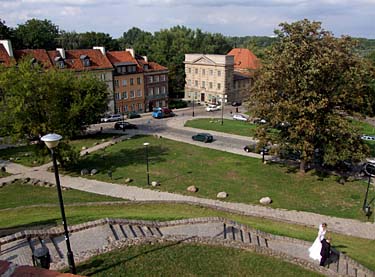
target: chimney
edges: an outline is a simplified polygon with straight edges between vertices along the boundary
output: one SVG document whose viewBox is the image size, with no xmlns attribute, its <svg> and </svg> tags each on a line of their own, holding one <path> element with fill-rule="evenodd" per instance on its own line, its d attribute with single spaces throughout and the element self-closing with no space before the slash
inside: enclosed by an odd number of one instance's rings
<svg viewBox="0 0 375 277">
<path fill-rule="evenodd" d="M 55 50 L 59 52 L 61 57 L 64 59 L 66 58 L 65 52 L 64 48 L 58 48 Z"/>
<path fill-rule="evenodd" d="M 142 56 L 145 62 L 148 62 L 148 60 L 147 56 Z"/>
<path fill-rule="evenodd" d="M 93 49 L 96 50 L 100 50 L 104 56 L 105 54 L 106 56 L 106 51 L 105 47 L 101 46 L 94 46 Z"/>
<path fill-rule="evenodd" d="M 135 57 L 135 53 L 133 48 L 127 48 L 126 51 L 129 52 L 130 52 L 130 53 L 134 59 Z"/>
<path fill-rule="evenodd" d="M 2 44 L 6 50 L 8 54 L 10 57 L 14 57 L 13 51 L 12 48 L 11 41 L 9 40 L 0 40 L 0 44 Z"/>
</svg>

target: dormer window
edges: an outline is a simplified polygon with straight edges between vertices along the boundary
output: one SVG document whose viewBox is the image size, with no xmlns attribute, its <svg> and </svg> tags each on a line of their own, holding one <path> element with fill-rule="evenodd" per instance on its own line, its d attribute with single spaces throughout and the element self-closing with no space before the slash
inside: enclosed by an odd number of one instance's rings
<svg viewBox="0 0 375 277">
<path fill-rule="evenodd" d="M 90 65 L 90 60 L 88 56 L 86 55 L 82 55 L 81 54 L 80 59 L 82 62 L 84 66 L 85 67 L 89 67 Z"/>
<path fill-rule="evenodd" d="M 143 68 L 144 70 L 148 70 L 149 68 L 148 64 L 144 64 Z"/>
</svg>

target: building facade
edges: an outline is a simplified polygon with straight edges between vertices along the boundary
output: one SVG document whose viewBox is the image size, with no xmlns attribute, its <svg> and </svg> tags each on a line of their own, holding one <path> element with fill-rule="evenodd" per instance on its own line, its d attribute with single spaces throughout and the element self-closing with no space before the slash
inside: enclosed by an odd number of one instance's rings
<svg viewBox="0 0 375 277">
<path fill-rule="evenodd" d="M 224 55 L 215 55 L 193 54 L 185 54 L 185 62 L 184 60 L 186 77 L 185 84 L 185 93 L 184 100 L 189 102 L 204 103 L 220 103 L 226 96 L 230 102 L 233 89 L 234 56 Z"/>
<path fill-rule="evenodd" d="M 145 111 L 144 102 L 145 104 L 144 85 L 144 76 L 142 67 L 138 63 L 130 51 L 108 51 L 106 55 L 115 68 L 113 77 L 114 89 L 115 113 L 127 114 L 131 112 L 137 112 L 141 113 Z"/>
</svg>

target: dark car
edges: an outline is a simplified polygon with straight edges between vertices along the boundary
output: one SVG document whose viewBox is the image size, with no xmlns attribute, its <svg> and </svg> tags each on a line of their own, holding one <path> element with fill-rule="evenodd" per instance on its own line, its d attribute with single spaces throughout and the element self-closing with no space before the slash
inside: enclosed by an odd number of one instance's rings
<svg viewBox="0 0 375 277">
<path fill-rule="evenodd" d="M 136 112 L 130 112 L 127 116 L 128 119 L 139 118 L 142 116 Z"/>
<path fill-rule="evenodd" d="M 137 126 L 128 122 L 124 121 L 126 122 L 116 122 L 114 126 L 114 127 L 116 130 L 131 129 L 137 129 Z"/>
<path fill-rule="evenodd" d="M 193 140 L 197 141 L 201 141 L 206 143 L 208 142 L 212 142 L 213 140 L 213 136 L 211 134 L 207 133 L 199 133 L 193 136 L 192 137 Z"/>
<path fill-rule="evenodd" d="M 244 147 L 244 151 L 249 153 L 250 152 L 255 152 L 256 148 L 256 147 L 255 143 L 254 145 L 247 145 Z M 263 151 L 264 155 L 268 155 L 269 153 L 270 148 L 268 147 L 264 147 L 259 150 L 259 154 L 262 154 Z"/>
</svg>

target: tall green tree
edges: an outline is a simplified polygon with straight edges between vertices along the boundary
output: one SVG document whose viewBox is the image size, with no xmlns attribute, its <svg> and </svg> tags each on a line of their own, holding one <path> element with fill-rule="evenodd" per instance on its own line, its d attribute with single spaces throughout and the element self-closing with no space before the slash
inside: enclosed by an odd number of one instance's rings
<svg viewBox="0 0 375 277">
<path fill-rule="evenodd" d="M 40 65 L 30 62 L 31 57 L 26 57 L 16 65 L 10 67 L 0 66 L 0 90 L 2 93 L 0 100 L 0 107 L 2 114 L 0 121 L 0 125 L 6 134 L 16 139 L 34 138 L 52 132 L 60 133 L 64 138 L 69 139 L 79 134 L 88 124 L 96 122 L 97 118 L 107 109 L 107 88 L 106 84 L 88 73 L 83 75 L 77 76 L 71 71 L 52 69 L 45 71 Z"/>
<path fill-rule="evenodd" d="M 5 21 L 0 18 L 0 40 L 4 40 L 9 39 L 10 41 L 13 37 L 13 29 L 7 26 Z"/>
<path fill-rule="evenodd" d="M 374 73 L 366 62 L 354 52 L 356 44 L 350 37 L 336 38 L 329 32 L 321 28 L 321 23 L 302 20 L 291 24 L 285 23 L 280 24 L 281 29 L 276 31 L 278 41 L 267 54 L 268 60 L 263 61 L 263 65 L 252 93 L 251 102 L 251 109 L 255 116 L 267 119 L 267 124 L 259 128 L 258 136 L 263 144 L 269 141 L 276 143 L 281 147 L 300 152 L 301 156 L 300 170 L 304 171 L 307 165 L 313 162 L 315 158 L 319 157 L 322 164 L 333 165 L 345 160 L 362 160 L 368 152 L 368 148 L 360 138 L 359 132 L 348 122 L 347 115 L 370 112 L 374 92 L 370 85 L 374 78 Z M 282 123 L 283 126 L 279 132 L 266 132 L 267 127 L 273 127 Z"/>
<path fill-rule="evenodd" d="M 16 40 L 15 47 L 17 49 L 43 49 L 52 50 L 56 48 L 56 44 L 59 33 L 59 28 L 49 20 L 44 20 L 32 19 L 27 21 L 23 24 L 18 25 L 18 26 L 15 30 L 15 36 Z"/>
</svg>

